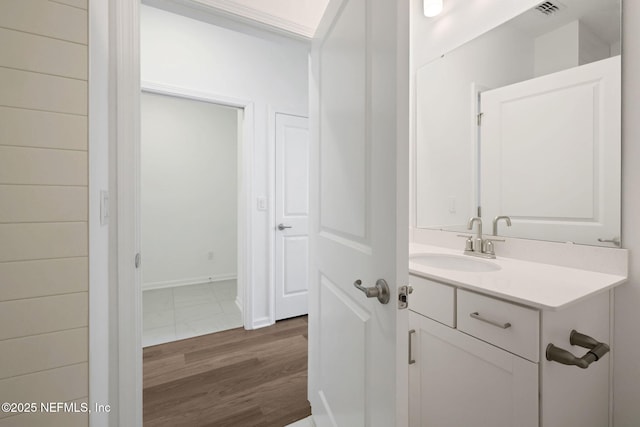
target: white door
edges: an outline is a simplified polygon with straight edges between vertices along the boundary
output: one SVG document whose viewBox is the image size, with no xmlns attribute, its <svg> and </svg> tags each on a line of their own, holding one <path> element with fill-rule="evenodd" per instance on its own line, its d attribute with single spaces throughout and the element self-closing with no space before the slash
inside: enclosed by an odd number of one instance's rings
<svg viewBox="0 0 640 427">
<path fill-rule="evenodd" d="M 579 243 L 598 244 L 598 239 L 619 238 L 621 113 L 620 60 L 619 56 L 481 93 L 482 124 L 481 129 L 481 153 L 482 217 L 490 220 L 498 215 L 509 215 L 514 226 L 501 228 L 500 234 L 558 241 L 575 241 L 575 236 L 581 236 Z"/>
<path fill-rule="evenodd" d="M 308 221 L 309 207 L 309 135 L 307 118 L 279 113 L 276 116 L 276 214 L 276 253 L 275 257 L 276 289 L 275 306 L 276 320 L 307 314 L 308 284 L 309 271 L 308 267 L 309 251 Z"/>
<path fill-rule="evenodd" d="M 311 161 L 309 352 L 309 398 L 317 427 L 406 426 L 408 421 L 407 340 L 407 310 L 398 311 L 397 288 L 408 280 L 408 215 L 408 3 L 383 0 L 336 0 L 329 3 L 312 47 L 310 90 L 312 148 Z M 375 297 L 369 298 L 353 285 L 359 279 L 363 286 L 373 287 L 379 279 L 384 279 L 390 288 L 390 301 L 385 305 Z"/>
<path fill-rule="evenodd" d="M 412 336 L 411 357 L 415 362 L 410 365 L 411 405 L 411 427 L 538 427 L 538 365 L 534 363 L 454 329 L 415 313 L 410 313 L 411 329 L 416 332 Z"/>
</svg>

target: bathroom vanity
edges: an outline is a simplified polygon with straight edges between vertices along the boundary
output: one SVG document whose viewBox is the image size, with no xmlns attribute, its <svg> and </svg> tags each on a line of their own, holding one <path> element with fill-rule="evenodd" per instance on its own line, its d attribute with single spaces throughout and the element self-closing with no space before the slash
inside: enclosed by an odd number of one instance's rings
<svg viewBox="0 0 640 427">
<path fill-rule="evenodd" d="M 425 245 L 411 244 L 410 279 L 413 291 L 409 299 L 409 338 L 410 426 L 560 427 L 564 426 L 601 427 L 609 425 L 611 354 L 601 354 L 584 369 L 547 360 L 547 350 L 550 344 L 573 353 L 577 361 L 589 352 L 588 348 L 571 345 L 570 336 L 573 330 L 606 344 L 611 343 L 610 300 L 609 290 L 626 280 L 626 276 L 507 258 L 487 260 L 462 255 L 462 251 Z"/>
<path fill-rule="evenodd" d="M 411 23 L 414 34 L 415 104 L 414 190 L 409 269 L 413 294 L 409 295 L 409 339 L 410 425 L 436 427 L 611 427 L 613 327 L 613 288 L 627 280 L 627 253 L 622 247 L 620 222 L 621 144 L 621 80 L 620 3 L 615 0 L 544 2 L 480 2 L 473 13 L 466 14 L 474 2 L 452 1 L 465 7 L 451 6 L 445 21 L 416 19 Z M 474 236 L 455 234 L 478 230 Z M 489 11 L 489 3 L 501 6 Z"/>
</svg>

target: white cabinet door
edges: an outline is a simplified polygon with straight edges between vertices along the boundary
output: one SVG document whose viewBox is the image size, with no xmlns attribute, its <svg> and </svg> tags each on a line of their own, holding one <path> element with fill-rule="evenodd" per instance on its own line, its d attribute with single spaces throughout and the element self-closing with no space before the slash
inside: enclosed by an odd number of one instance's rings
<svg viewBox="0 0 640 427">
<path fill-rule="evenodd" d="M 276 117 L 276 207 L 275 211 L 276 233 L 275 244 L 276 250 L 275 263 L 276 287 L 275 304 L 276 320 L 307 314 L 307 307 L 309 271 L 308 267 L 309 249 L 308 224 L 309 204 L 308 190 L 309 186 L 309 135 L 307 118 L 278 113 Z"/>
<path fill-rule="evenodd" d="M 420 315 L 410 312 L 410 328 L 416 330 L 411 339 L 412 349 L 411 357 L 417 361 L 409 367 L 410 395 L 410 427 L 538 427 L 538 365 Z"/>
<path fill-rule="evenodd" d="M 619 238 L 621 139 L 620 129 L 621 111 L 620 56 L 607 59 L 481 93 L 482 124 L 481 129 L 481 147 L 482 217 L 489 220 L 499 215 L 509 215 L 513 221 L 512 227 L 502 227 L 499 234 L 557 241 L 575 241 L 575 236 L 581 236 L 579 243 L 598 244 L 598 238 L 605 239 Z"/>
<path fill-rule="evenodd" d="M 313 43 L 310 82 L 310 113 L 312 142 L 311 167 L 309 338 L 309 395 L 316 426 L 363 427 L 401 427 L 407 424 L 407 310 L 397 310 L 397 286 L 408 281 L 408 127 L 408 2 L 381 0 L 336 0 L 329 3 Z M 391 298 L 385 305 L 355 288 L 353 283 L 360 279 L 363 286 L 373 287 L 379 279 L 387 280 Z"/>
</svg>

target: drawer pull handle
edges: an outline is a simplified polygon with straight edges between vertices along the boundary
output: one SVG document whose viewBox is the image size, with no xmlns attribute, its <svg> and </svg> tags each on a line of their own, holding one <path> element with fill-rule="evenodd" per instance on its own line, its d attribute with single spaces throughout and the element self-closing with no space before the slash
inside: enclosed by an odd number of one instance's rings
<svg viewBox="0 0 640 427">
<path fill-rule="evenodd" d="M 416 329 L 411 329 L 408 334 L 408 363 L 409 365 L 417 363 L 416 362 L 414 358 L 413 360 L 412 353 L 412 335 L 416 333 Z"/>
<path fill-rule="evenodd" d="M 487 323 L 500 328 L 502 329 L 506 329 L 511 327 L 511 323 L 507 322 L 505 323 L 501 323 L 488 319 L 485 318 L 480 315 L 479 312 L 473 312 L 475 313 L 470 313 L 470 317 Z"/>
</svg>

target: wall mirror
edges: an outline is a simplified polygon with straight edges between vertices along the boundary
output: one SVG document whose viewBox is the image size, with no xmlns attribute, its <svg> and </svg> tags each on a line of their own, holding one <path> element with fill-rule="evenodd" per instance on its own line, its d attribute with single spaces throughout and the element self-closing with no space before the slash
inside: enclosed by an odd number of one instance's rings
<svg viewBox="0 0 640 427">
<path fill-rule="evenodd" d="M 492 221 L 497 216 L 509 216 L 512 226 L 500 221 L 496 234 L 505 236 L 616 247 L 620 240 L 621 130 L 621 9 L 619 0 L 556 0 L 545 2 L 420 68 L 416 76 L 416 227 L 465 232 L 468 219 L 481 213 L 485 234 L 492 234 Z"/>
</svg>

